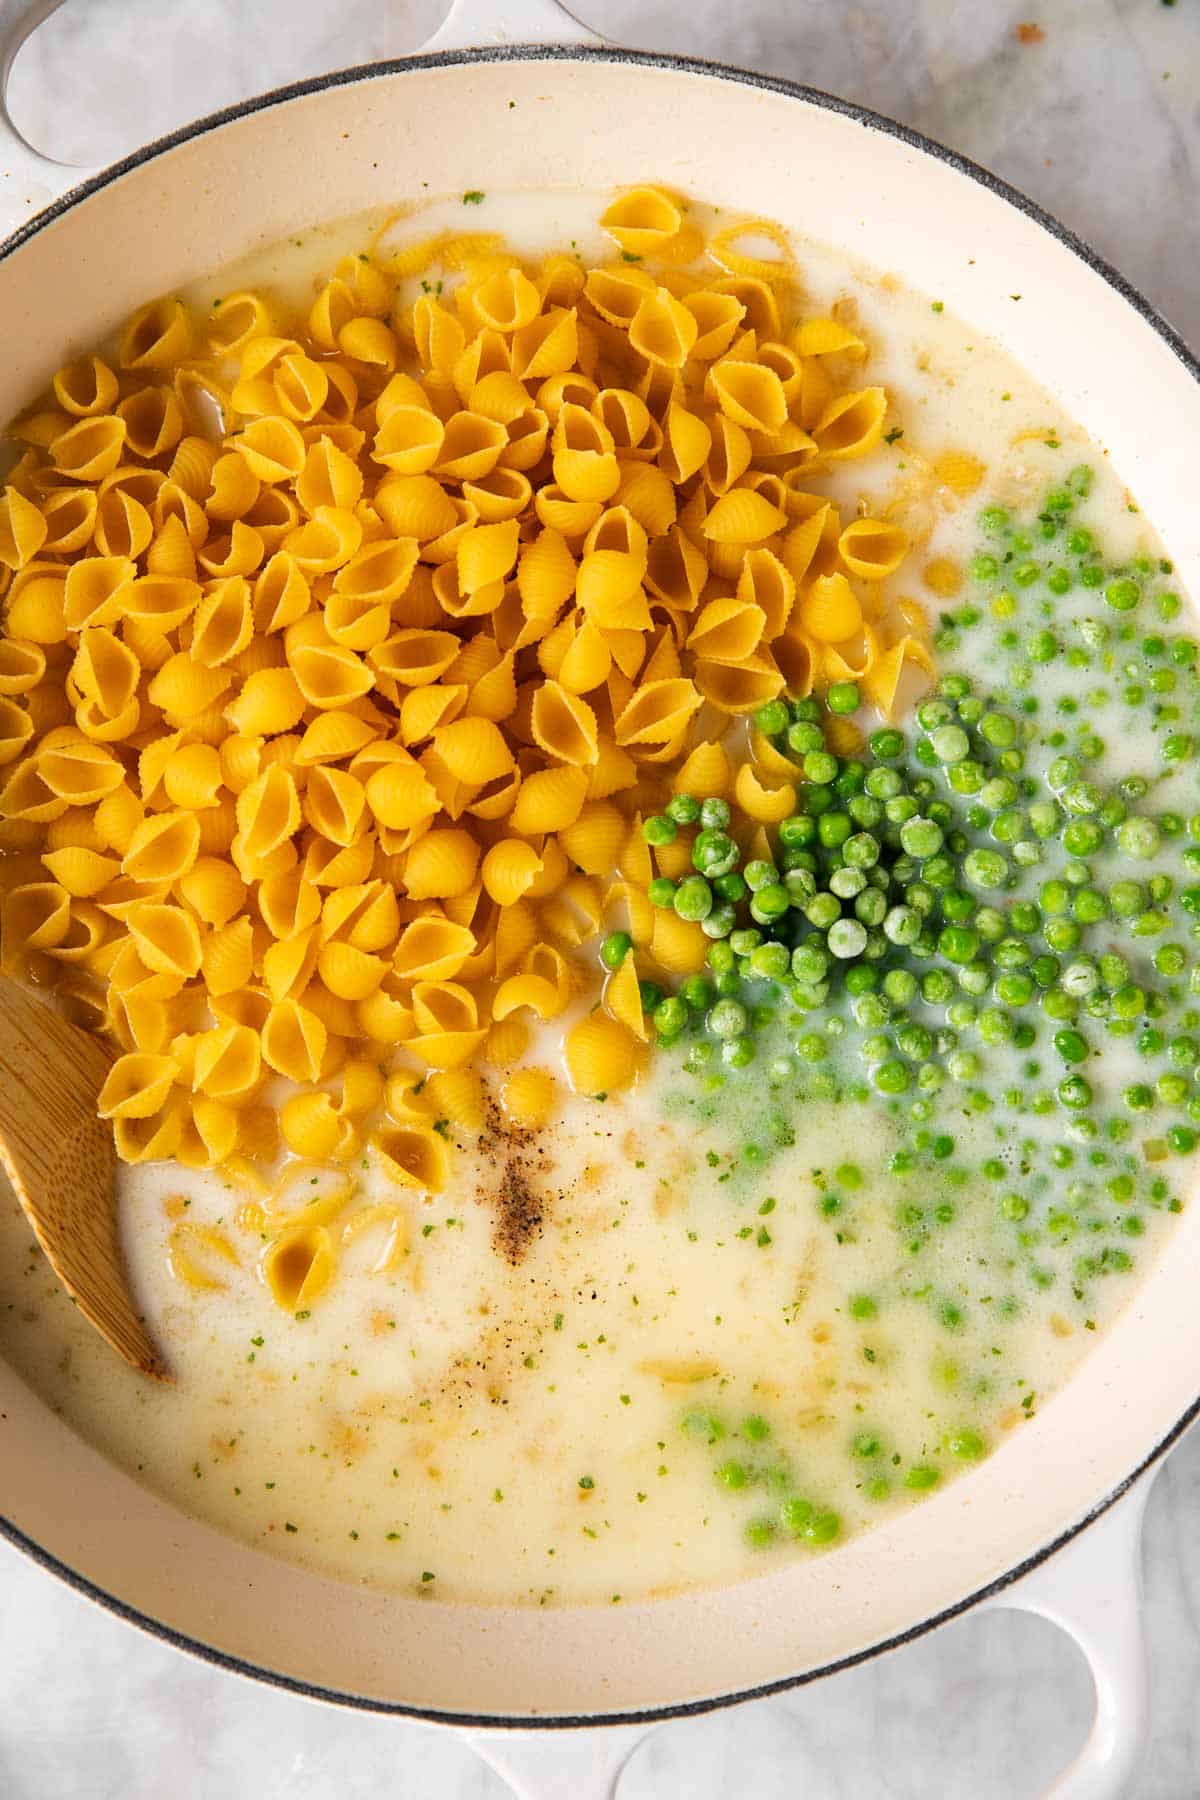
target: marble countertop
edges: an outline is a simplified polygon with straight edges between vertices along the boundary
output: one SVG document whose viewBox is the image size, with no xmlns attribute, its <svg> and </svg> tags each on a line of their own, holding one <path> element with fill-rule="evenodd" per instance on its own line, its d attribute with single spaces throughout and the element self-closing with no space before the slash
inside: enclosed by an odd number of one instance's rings
<svg viewBox="0 0 1200 1800">
<path fill-rule="evenodd" d="M 1071 226 L 1117 266 L 1200 349 L 1200 6 L 1186 0 L 753 0 L 571 0 L 577 16 L 620 43 L 726 60 L 826 88 L 900 119 L 988 164 Z M 175 1800 L 367 1800 L 386 1795 L 438 1800 L 500 1800 L 507 1790 L 458 1737 L 420 1726 L 325 1708 L 209 1668 L 114 1620 L 0 1544 L 0 1798 L 7 1800 L 157 1800 L 166 1784 Z M 692 1800 L 810 1796 L 880 1800 L 1023 1800 L 1041 1793 L 1083 1740 L 1092 1710 L 1090 1679 L 1074 1646 L 1050 1624 L 1025 1615 L 993 1613 L 966 1619 L 890 1656 L 797 1693 L 660 1728 L 637 1750 L 620 1785 L 621 1800 L 680 1795 Z M 104 161 L 130 147 L 128 118 L 146 138 L 205 111 L 283 81 L 415 48 L 440 20 L 439 0 L 71 0 L 19 57 L 12 84 L 13 111 L 37 143 L 80 161 Z M 1200 1434 L 1174 1452 L 1150 1497 L 1145 1543 L 1146 1617 L 1151 1669 L 1151 1745 L 1132 1792 L 1137 1800 L 1181 1800 L 1200 1791 L 1200 1552 L 1193 1523 L 1200 1508 Z"/>
</svg>

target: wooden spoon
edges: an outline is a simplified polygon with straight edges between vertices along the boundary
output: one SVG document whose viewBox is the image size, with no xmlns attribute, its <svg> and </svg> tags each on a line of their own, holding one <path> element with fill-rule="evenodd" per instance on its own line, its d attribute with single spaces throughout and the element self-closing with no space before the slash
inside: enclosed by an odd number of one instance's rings
<svg viewBox="0 0 1200 1800">
<path fill-rule="evenodd" d="M 110 1126 L 96 1116 L 96 1098 L 111 1065 L 112 1053 L 102 1040 L 76 1027 L 9 977 L 0 975 L 0 1161 L 51 1265 L 85 1317 L 117 1353 L 141 1373 L 171 1379 L 132 1305 L 120 1254 L 114 1184 L 116 1161 Z"/>
</svg>

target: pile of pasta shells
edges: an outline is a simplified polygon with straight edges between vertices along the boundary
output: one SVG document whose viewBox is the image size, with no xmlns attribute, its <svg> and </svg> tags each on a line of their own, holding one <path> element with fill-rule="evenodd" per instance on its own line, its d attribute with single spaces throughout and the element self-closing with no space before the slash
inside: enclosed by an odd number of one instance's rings
<svg viewBox="0 0 1200 1800">
<path fill-rule="evenodd" d="M 120 1047 L 99 1102 L 123 1158 L 245 1169 L 287 1152 L 342 1163 L 372 1138 L 395 1180 L 432 1189 L 447 1172 L 438 1119 L 479 1127 L 488 1068 L 511 1118 L 535 1126 L 551 1117 L 562 1072 L 584 1094 L 628 1084 L 647 1054 L 637 977 L 699 968 L 708 944 L 698 926 L 648 906 L 646 883 L 687 857 L 687 841 L 650 852 L 640 822 L 671 790 L 733 795 L 750 819 L 777 819 L 793 800 L 783 759 L 737 725 L 767 700 L 852 678 L 886 715 L 908 662 L 929 663 L 914 614 L 890 616 L 880 586 L 908 551 L 904 530 L 882 518 L 840 519 L 820 477 L 878 444 L 889 401 L 860 377 L 866 347 L 848 322 L 802 315 L 791 260 L 745 255 L 746 225 L 704 246 L 673 195 L 645 188 L 618 197 L 602 220 L 618 251 L 602 268 L 556 253 L 533 266 L 481 235 L 340 262 L 303 318 L 282 318 L 268 295 L 233 293 L 201 319 L 171 297 L 140 310 L 112 350 L 60 368 L 46 400 L 11 429 L 19 451 L 0 505 L 6 634 L 0 644 L 3 955 Z M 628 928 L 636 950 L 600 991 L 597 933 Z"/>
</svg>

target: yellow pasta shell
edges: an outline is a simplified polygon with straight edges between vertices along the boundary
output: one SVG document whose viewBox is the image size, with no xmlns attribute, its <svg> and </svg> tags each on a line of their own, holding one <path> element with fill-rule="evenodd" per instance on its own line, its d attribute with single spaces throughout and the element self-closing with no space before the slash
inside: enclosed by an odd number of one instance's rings
<svg viewBox="0 0 1200 1800">
<path fill-rule="evenodd" d="M 176 1064 L 171 1057 L 135 1053 L 119 1057 L 110 1070 L 97 1099 L 97 1111 L 103 1119 L 145 1119 L 158 1112 L 165 1102 L 178 1073 Z"/>
<path fill-rule="evenodd" d="M 509 772 L 513 766 L 513 755 L 499 727 L 487 718 L 465 718 L 439 727 L 433 734 L 433 743 L 440 758 L 455 779 L 469 785 L 480 786 Z"/>
<path fill-rule="evenodd" d="M 683 216 L 677 203 L 662 189 L 644 186 L 629 189 L 612 202 L 601 216 L 600 223 L 616 240 L 623 251 L 639 256 L 659 251 L 678 233 L 683 222 Z"/>
<path fill-rule="evenodd" d="M 641 1042 L 647 1042 L 648 1034 L 635 962 L 632 955 L 628 955 L 617 970 L 607 978 L 604 991 L 604 1006 L 611 1017 L 623 1024 Z"/>
<path fill-rule="evenodd" d="M 320 1091 L 293 1096 L 284 1102 L 279 1114 L 280 1129 L 285 1143 L 296 1155 L 322 1162 L 335 1158 L 344 1148 L 345 1122 L 336 1111 L 329 1094 Z"/>
<path fill-rule="evenodd" d="M 464 893 L 474 880 L 479 860 L 479 845 L 469 833 L 460 829 L 431 830 L 411 848 L 405 865 L 404 884 L 411 899 L 447 898 Z"/>
<path fill-rule="evenodd" d="M 958 450 L 949 450 L 941 453 L 933 462 L 933 469 L 937 480 L 959 497 L 967 497 L 979 488 L 985 473 L 985 465 L 971 453 Z"/>
<path fill-rule="evenodd" d="M 607 875 L 615 868 L 620 849 L 627 832 L 626 820 L 617 808 L 603 799 L 584 804 L 575 822 L 559 831 L 559 841 L 569 860 L 589 875 Z"/>
<path fill-rule="evenodd" d="M 222 924 L 202 941 L 201 963 L 204 979 L 210 995 L 219 997 L 241 991 L 251 979 L 253 968 L 253 944 L 250 920 L 244 917 Z"/>
<path fill-rule="evenodd" d="M 748 763 L 744 763 L 738 768 L 734 790 L 738 805 L 749 818 L 761 823 L 778 823 L 794 814 L 796 802 L 796 791 L 793 785 L 785 783 L 770 789 L 761 782 L 753 767 Z"/>
<path fill-rule="evenodd" d="M 856 392 L 838 395 L 830 401 L 813 427 L 813 434 L 822 456 L 829 460 L 840 460 L 864 455 L 877 444 L 881 436 L 887 409 L 886 391 L 878 386 Z"/>
<path fill-rule="evenodd" d="M 84 898 L 100 893 L 119 871 L 119 864 L 113 859 L 86 848 L 76 847 L 58 850 L 45 854 L 42 859 L 54 880 L 70 895 Z"/>
<path fill-rule="evenodd" d="M 574 822 L 582 809 L 587 789 L 587 778 L 582 770 L 565 765 L 532 773 L 523 782 L 510 818 L 510 824 L 515 832 L 531 835 L 560 831 Z"/>
<path fill-rule="evenodd" d="M 260 1274 L 279 1307 L 291 1312 L 307 1310 L 328 1286 L 333 1277 L 336 1261 L 332 1238 L 325 1226 L 299 1225 L 283 1232 L 268 1245 L 259 1263 Z"/>
<path fill-rule="evenodd" d="M 375 1134 L 372 1141 L 378 1153 L 382 1169 L 389 1178 L 400 1185 L 435 1193 L 441 1191 L 446 1184 L 449 1163 L 447 1147 L 440 1135 L 430 1128 L 414 1126 L 401 1126 L 383 1130 Z"/>
<path fill-rule="evenodd" d="M 528 1129 L 538 1129 L 548 1122 L 554 1111 L 558 1090 L 553 1076 L 544 1069 L 527 1067 L 516 1070 L 508 1078 L 502 1090 L 502 1103 L 507 1114 L 516 1124 Z"/>
<path fill-rule="evenodd" d="M 262 1052 L 264 1060 L 278 1072 L 300 1082 L 314 1081 L 319 1077 L 327 1040 L 326 1028 L 314 1012 L 293 1000 L 283 1000 L 272 1007 L 262 1028 Z"/>
<path fill-rule="evenodd" d="M 781 430 L 788 416 L 788 402 L 779 375 L 758 363 L 729 359 L 715 364 L 709 378 L 722 411 L 734 423 L 752 431 L 774 434 Z"/>
<path fill-rule="evenodd" d="M 588 1095 L 617 1091 L 632 1084 L 643 1066 L 645 1050 L 627 1026 L 603 1013 L 594 1012 L 574 1026 L 567 1035 L 564 1048 L 565 1060 L 572 1085 L 576 1092 Z"/>
<path fill-rule="evenodd" d="M 517 839 L 502 840 L 491 847 L 484 856 L 481 868 L 483 884 L 490 897 L 502 906 L 510 906 L 528 891 L 542 868 L 542 860 L 532 845 Z"/>
<path fill-rule="evenodd" d="M 802 598 L 798 610 L 799 622 L 807 634 L 818 643 L 836 643 L 851 637 L 862 625 L 862 607 L 843 575 L 817 578 Z"/>
<path fill-rule="evenodd" d="M 846 568 L 861 579 L 878 581 L 893 573 L 900 565 L 909 548 L 909 537 L 899 526 L 868 517 L 852 521 L 842 532 L 838 541 L 839 554 Z"/>
<path fill-rule="evenodd" d="M 787 514 L 759 492 L 746 488 L 736 488 L 717 499 L 707 515 L 702 528 L 705 537 L 719 544 L 755 544 L 763 542 L 787 524 Z"/>
</svg>

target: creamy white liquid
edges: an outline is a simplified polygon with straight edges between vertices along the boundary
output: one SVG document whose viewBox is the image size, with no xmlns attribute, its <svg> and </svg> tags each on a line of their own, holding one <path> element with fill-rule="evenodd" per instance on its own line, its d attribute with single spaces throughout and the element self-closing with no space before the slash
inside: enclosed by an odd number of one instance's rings
<svg viewBox="0 0 1200 1800">
<path fill-rule="evenodd" d="M 911 1195 L 886 1169 L 900 1130 L 881 1104 L 807 1109 L 798 1142 L 757 1171 L 738 1159 L 755 1124 L 735 1106 L 698 1119 L 676 1060 L 662 1057 L 635 1095 L 570 1100 L 539 1146 L 540 1226 L 515 1262 L 496 1250 L 497 1180 L 462 1133 L 451 1191 L 431 1198 L 401 1194 L 412 1249 L 393 1270 L 370 1273 L 371 1242 L 348 1253 L 332 1287 L 302 1320 L 280 1313 L 254 1271 L 262 1242 L 235 1222 L 245 1196 L 216 1177 L 156 1165 L 122 1174 L 124 1235 L 133 1284 L 178 1379 L 168 1388 L 137 1379 L 92 1335 L 56 1285 L 11 1198 L 0 1199 L 0 1350 L 77 1429 L 160 1493 L 244 1539 L 347 1579 L 481 1601 L 613 1601 L 735 1579 L 777 1552 L 748 1549 L 742 1526 L 765 1506 L 763 1486 L 725 1487 L 714 1472 L 729 1459 L 781 1473 L 779 1489 L 836 1510 L 849 1530 L 914 1497 L 901 1486 L 905 1469 L 944 1454 L 947 1432 L 980 1421 L 993 1448 L 1060 1383 L 1127 1292 L 1114 1280 L 1084 1308 L 1022 1287 L 1013 1319 L 996 1319 L 1015 1282 L 992 1212 L 974 1222 L 968 1189 L 918 1195 L 925 1208 L 952 1200 L 959 1221 L 934 1238 L 915 1278 L 893 1215 Z M 929 505 L 932 537 L 905 565 L 897 589 L 939 609 L 921 574 L 933 558 L 965 556 L 982 498 L 1021 504 L 1085 454 L 1101 471 L 1086 511 L 1118 554 L 1150 538 L 1102 456 L 1004 356 L 923 297 L 815 245 L 797 245 L 810 312 L 853 297 L 871 354 L 864 378 L 888 387 L 903 436 L 828 482 L 847 515 L 906 495 L 917 458 L 967 449 L 988 467 L 981 494 L 961 504 L 943 489 Z M 609 259 L 594 197 L 489 195 L 479 207 L 439 201 L 388 229 L 382 247 L 448 228 L 501 232 L 520 251 L 574 243 L 585 261 Z M 324 228 L 195 286 L 194 304 L 255 284 L 302 305 L 340 255 L 366 247 L 378 218 Z M 171 1276 L 166 1243 L 177 1218 L 222 1228 L 237 1250 L 237 1267 L 211 1264 L 222 1288 L 196 1293 Z M 872 1468 L 895 1472 L 891 1498 L 871 1501 L 849 1446 L 859 1433 L 880 1435 Z M 991 1259 L 996 1291 L 949 1338 L 937 1308 L 979 1293 L 979 1269 Z M 680 1421 L 699 1407 L 722 1419 L 727 1437 L 712 1447 Z M 360 1203 L 397 1196 L 374 1166 L 360 1170 Z M 958 1151 L 986 1155 L 991 1122 L 964 1126 Z M 1021 1059 L 1002 1052 L 983 1079 L 1002 1088 Z M 848 1233 L 822 1212 L 823 1197 L 844 1190 Z M 762 1416 L 770 1435 L 754 1441 L 738 1431 L 746 1415 Z M 853 1317 L 853 1295 L 877 1297 L 876 1317 Z M 852 1162 L 862 1185 L 850 1191 L 835 1172 Z"/>
</svg>

